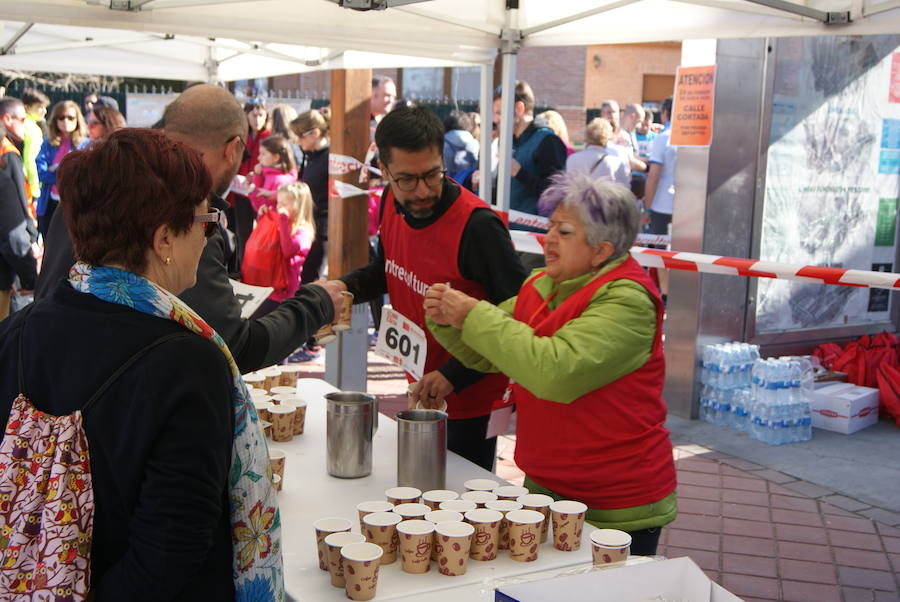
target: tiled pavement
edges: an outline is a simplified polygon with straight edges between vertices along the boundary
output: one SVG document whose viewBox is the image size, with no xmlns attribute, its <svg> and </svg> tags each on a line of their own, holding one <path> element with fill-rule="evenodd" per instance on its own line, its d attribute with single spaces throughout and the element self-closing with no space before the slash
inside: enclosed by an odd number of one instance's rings
<svg viewBox="0 0 900 602">
<path fill-rule="evenodd" d="M 679 517 L 663 531 L 659 553 L 670 557 L 689 556 L 715 581 L 745 600 L 780 600 L 802 602 L 883 602 L 900 600 L 900 515 L 858 501 L 754 463 L 684 441 L 674 441 L 678 475 Z M 399 371 L 370 353 L 369 391 L 379 396 L 382 412 L 391 415 L 405 405 L 405 381 Z M 514 435 L 498 439 L 497 475 L 510 482 L 520 482 L 523 475 L 513 463 Z M 321 365 L 310 364 L 309 376 L 321 375 Z"/>
</svg>

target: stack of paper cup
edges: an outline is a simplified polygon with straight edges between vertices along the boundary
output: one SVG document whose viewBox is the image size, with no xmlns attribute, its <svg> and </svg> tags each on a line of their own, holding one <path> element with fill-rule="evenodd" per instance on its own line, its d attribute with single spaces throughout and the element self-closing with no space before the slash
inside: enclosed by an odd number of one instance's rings
<svg viewBox="0 0 900 602">
<path fill-rule="evenodd" d="M 568 500 L 560 500 L 552 503 L 550 507 L 553 530 L 553 542 L 555 548 L 564 551 L 574 551 L 580 549 L 583 528 L 587 509 L 587 505 L 581 502 Z"/>
<path fill-rule="evenodd" d="M 465 574 L 470 550 L 471 542 L 475 529 L 471 524 L 453 521 L 454 522 L 442 522 L 435 524 L 435 536 L 436 560 L 438 564 L 438 570 L 441 574 L 449 576 L 457 576 Z"/>
<path fill-rule="evenodd" d="M 341 550 L 344 546 L 352 544 L 365 542 L 365 537 L 360 534 L 348 532 L 341 532 L 328 535 L 324 541 L 326 548 L 327 561 L 332 585 L 341 588 L 345 587 L 343 559 L 341 555 Z"/>
<path fill-rule="evenodd" d="M 631 536 L 627 533 L 623 531 L 612 529 L 597 529 L 591 533 L 591 537 L 593 564 L 596 565 L 608 564 L 627 560 L 630 552 Z"/>
<path fill-rule="evenodd" d="M 520 562 L 529 562 L 537 559 L 540 542 L 540 535 L 545 518 L 541 512 L 530 510 L 514 510 L 507 513 L 506 517 L 509 527 L 509 546 L 512 560 Z"/>
<path fill-rule="evenodd" d="M 356 543 L 343 546 L 340 553 L 343 558 L 343 564 L 346 596 L 350 599 L 356 601 L 367 601 L 373 599 L 376 594 L 380 562 L 383 552 L 382 547 L 369 543 Z"/>
<path fill-rule="evenodd" d="M 351 324 L 353 300 L 353 294 L 346 291 L 340 291 L 343 298 L 342 310 L 336 324 L 334 324 L 332 328 L 334 332 L 340 332 L 348 330 L 351 328 Z"/>
</svg>

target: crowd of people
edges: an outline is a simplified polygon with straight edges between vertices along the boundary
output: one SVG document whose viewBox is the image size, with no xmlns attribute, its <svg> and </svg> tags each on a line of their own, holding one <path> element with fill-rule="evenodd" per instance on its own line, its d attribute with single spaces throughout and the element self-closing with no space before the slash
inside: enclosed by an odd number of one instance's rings
<svg viewBox="0 0 900 602">
<path fill-rule="evenodd" d="M 475 194 L 480 186 L 497 184 L 479 176 L 477 115 L 454 111 L 443 122 L 430 108 L 397 101 L 394 81 L 379 76 L 372 81 L 371 136 L 384 193 L 373 209 L 377 230 L 368 265 L 346 274 L 327 274 L 329 115 L 327 110 L 296 111 L 254 98 L 241 105 L 227 89 L 207 84 L 191 85 L 170 104 L 154 129 L 127 128 L 119 111 L 97 96 L 83 109 L 69 100 L 54 105 L 45 134 L 35 133 L 48 104 L 40 93 L 0 100 L 0 120 L 4 133 L 0 155 L 0 306 L 9 309 L 11 295 L 34 292 L 35 302 L 0 323 L 0 416 L 8 416 L 7 433 L 40 447 L 42 433 L 65 438 L 84 430 L 80 468 L 93 474 L 90 577 L 73 573 L 74 582 L 100 600 L 284 599 L 279 520 L 264 439 L 241 374 L 284 361 L 304 361 L 320 353 L 311 336 L 340 315 L 347 291 L 358 304 L 388 297 L 394 309 L 427 330 L 426 373 L 409 388 L 412 402 L 448 411 L 448 449 L 489 470 L 495 461 L 496 439 L 487 435 L 494 402 L 510 398 L 519 410 L 517 457 L 530 491 L 588 503 L 588 522 L 632 533 L 632 554 L 654 554 L 661 529 L 677 512 L 671 445 L 664 424 L 662 331 L 663 301 L 654 283 L 628 254 L 640 227 L 639 183 L 657 229 L 670 215 L 674 155 L 642 106 L 604 103 L 605 115 L 587 124 L 587 147 L 575 152 L 559 113 L 534 114 L 534 94 L 526 82 L 516 83 L 510 209 L 547 220 L 508 226 L 546 233 L 544 256 L 517 254 L 505 222 Z M 232 277 L 274 289 L 251 318 L 244 318 L 230 283 Z M 67 503 L 86 504 L 83 492 L 66 489 Z M 55 456 L 41 452 L 49 476 Z M 494 102 L 495 134 L 500 106 L 500 90 Z M 53 359 L 48 361 L 46 341 L 53 340 Z"/>
</svg>

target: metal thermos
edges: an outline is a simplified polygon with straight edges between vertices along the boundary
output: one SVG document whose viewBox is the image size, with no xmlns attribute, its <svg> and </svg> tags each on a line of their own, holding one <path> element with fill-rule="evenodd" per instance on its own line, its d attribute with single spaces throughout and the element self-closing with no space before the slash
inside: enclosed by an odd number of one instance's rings
<svg viewBox="0 0 900 602">
<path fill-rule="evenodd" d="M 408 410 L 397 413 L 398 449 L 397 486 L 409 486 L 425 491 L 445 488 L 447 443 L 447 413 L 435 410 Z"/>
<path fill-rule="evenodd" d="M 378 407 L 376 398 L 369 394 L 358 392 L 333 392 L 325 395 L 327 406 L 327 471 L 329 475 L 341 478 L 357 478 L 369 475 L 372 470 L 372 442 L 378 419 Z"/>
</svg>

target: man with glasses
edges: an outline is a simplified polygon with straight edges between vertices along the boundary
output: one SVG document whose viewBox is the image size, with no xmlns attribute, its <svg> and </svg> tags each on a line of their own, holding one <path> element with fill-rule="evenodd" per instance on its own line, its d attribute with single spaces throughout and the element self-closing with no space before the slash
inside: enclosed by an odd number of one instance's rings
<svg viewBox="0 0 900 602">
<path fill-rule="evenodd" d="M 0 321 L 9 315 L 12 289 L 18 277 L 18 287 L 21 294 L 29 292 L 34 286 L 37 275 L 37 264 L 32 246 L 37 240 L 37 231 L 28 209 L 29 198 L 26 189 L 25 172 L 20 148 L 25 136 L 25 109 L 21 100 L 11 97 L 0 98 L 0 125 L 2 129 L 0 143 Z"/>
<path fill-rule="evenodd" d="M 426 328 L 423 305 L 425 290 L 434 283 L 445 282 L 476 297 L 498 303 L 516 294 L 526 274 L 515 252 L 508 232 L 499 217 L 477 197 L 446 177 L 442 160 L 444 129 L 440 119 L 426 107 L 399 107 L 385 116 L 376 128 L 375 141 L 378 147 L 382 172 L 387 183 L 380 210 L 380 242 L 375 259 L 368 265 L 340 278 L 358 304 L 389 293 L 393 308 L 423 328 L 428 339 L 424 377 L 412 388 L 411 398 L 427 408 L 441 408 L 446 400 L 448 415 L 448 449 L 489 470 L 493 467 L 496 438 L 486 439 L 486 430 L 492 403 L 502 397 L 508 379 L 498 374 L 487 375 L 465 368 L 437 343 Z"/>
<path fill-rule="evenodd" d="M 265 317 L 255 320 L 241 319 L 241 305 L 230 284 L 226 267 L 229 251 L 221 226 L 208 226 L 209 238 L 200 258 L 196 285 L 178 295 L 220 334 L 228 345 L 241 372 L 244 373 L 280 362 L 312 336 L 322 325 L 329 323 L 340 313 L 341 297 L 338 284 L 331 282 L 305 285 Z M 242 107 L 226 89 L 207 84 L 191 86 L 165 109 L 163 130 L 169 135 L 200 151 L 213 179 L 213 194 L 209 200 L 211 215 L 201 217 L 203 221 L 213 219 L 212 209 L 223 211 L 228 205 L 221 197 L 228 189 L 243 158 L 248 126 Z M 50 225 L 43 268 L 36 293 L 39 297 L 47 294 L 67 272 L 74 262 L 71 244 L 63 219 L 58 211 Z"/>
</svg>

